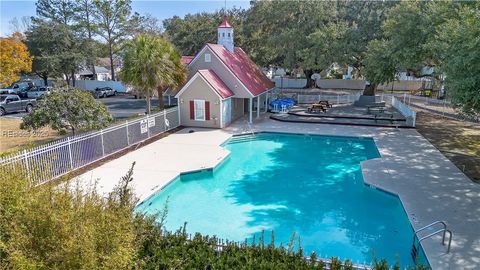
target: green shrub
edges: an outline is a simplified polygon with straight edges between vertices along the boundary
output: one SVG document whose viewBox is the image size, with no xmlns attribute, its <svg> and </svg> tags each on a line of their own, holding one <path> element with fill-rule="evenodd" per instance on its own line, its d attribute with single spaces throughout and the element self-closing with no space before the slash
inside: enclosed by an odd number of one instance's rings
<svg viewBox="0 0 480 270">
<path fill-rule="evenodd" d="M 131 177 L 131 172 L 123 179 L 118 187 L 105 198 L 93 190 L 86 190 L 72 182 L 59 186 L 48 184 L 34 187 L 23 174 L 1 170 L 0 179 L 0 269 L 127 269 L 133 266 L 136 247 L 135 216 L 133 210 L 135 202 L 130 189 L 126 188 Z"/>
</svg>

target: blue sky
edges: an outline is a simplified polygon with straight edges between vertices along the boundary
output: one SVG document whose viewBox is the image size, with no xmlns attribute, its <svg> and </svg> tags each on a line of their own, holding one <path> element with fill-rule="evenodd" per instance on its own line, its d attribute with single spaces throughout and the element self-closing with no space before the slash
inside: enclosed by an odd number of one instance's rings
<svg viewBox="0 0 480 270">
<path fill-rule="evenodd" d="M 179 0 L 175 1 L 169 0 L 133 0 L 132 7 L 132 11 L 142 14 L 148 13 L 156 17 L 161 20 L 177 15 L 182 17 L 189 13 L 195 13 L 205 11 L 214 11 L 222 8 L 226 5 L 224 0 Z M 16 17 L 19 21 L 24 16 L 35 16 L 35 1 L 27 0 L 22 0 L 10 1 L 0 0 L 0 36 L 5 36 L 12 33 L 12 29 L 9 22 Z M 237 0 L 235 1 L 226 1 L 227 8 L 236 7 L 249 8 L 249 0 Z"/>
</svg>

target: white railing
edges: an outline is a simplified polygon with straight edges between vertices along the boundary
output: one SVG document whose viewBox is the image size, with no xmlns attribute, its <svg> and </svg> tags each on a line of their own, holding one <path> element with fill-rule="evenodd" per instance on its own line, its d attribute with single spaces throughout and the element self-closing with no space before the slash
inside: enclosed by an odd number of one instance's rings
<svg viewBox="0 0 480 270">
<path fill-rule="evenodd" d="M 411 124 L 414 128 L 415 127 L 416 117 L 416 112 L 413 110 L 408 106 L 398 99 L 396 97 L 392 96 L 392 106 L 398 110 L 407 120 L 407 125 L 409 122 L 409 117 L 411 120 Z"/>
<path fill-rule="evenodd" d="M 358 100 L 361 94 L 362 93 L 354 93 L 356 94 L 351 94 L 343 95 L 339 94 L 335 95 L 327 94 L 318 94 L 314 95 L 312 94 L 307 95 L 299 94 L 297 97 L 297 102 L 300 104 L 308 104 L 315 103 L 321 100 L 326 100 L 330 102 L 328 103 L 335 104 L 349 104 L 353 103 Z"/>
<path fill-rule="evenodd" d="M 29 150 L 25 150 L 21 153 L 17 153 L 0 158 L 0 167 L 22 172 L 32 179 L 35 183 L 40 184 L 64 175 L 74 170 L 81 168 L 101 159 L 107 157 L 154 136 L 180 126 L 178 110 L 178 106 L 160 112 L 97 131 L 85 134 L 64 138 Z"/>
</svg>

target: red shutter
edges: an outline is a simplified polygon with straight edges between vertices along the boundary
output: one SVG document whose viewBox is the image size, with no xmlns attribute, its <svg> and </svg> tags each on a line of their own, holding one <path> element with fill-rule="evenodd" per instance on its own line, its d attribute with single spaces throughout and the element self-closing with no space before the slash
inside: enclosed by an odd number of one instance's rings
<svg viewBox="0 0 480 270">
<path fill-rule="evenodd" d="M 193 120 L 195 115 L 194 108 L 194 101 L 190 101 L 190 119 L 191 119 Z"/>
<path fill-rule="evenodd" d="M 206 120 L 210 120 L 210 103 L 209 101 L 205 101 L 205 118 Z"/>
</svg>

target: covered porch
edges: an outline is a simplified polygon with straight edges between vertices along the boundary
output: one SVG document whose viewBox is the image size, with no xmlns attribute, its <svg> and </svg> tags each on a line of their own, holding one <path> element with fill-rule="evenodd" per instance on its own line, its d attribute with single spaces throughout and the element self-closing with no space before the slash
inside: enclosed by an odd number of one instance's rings
<svg viewBox="0 0 480 270">
<path fill-rule="evenodd" d="M 266 113 L 268 110 L 270 98 L 270 90 L 269 90 L 255 97 L 246 98 L 242 98 L 243 102 L 243 111 L 242 116 L 245 116 L 249 123 L 253 122 L 254 118 L 260 118 L 261 113 Z"/>
</svg>

